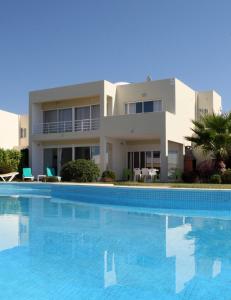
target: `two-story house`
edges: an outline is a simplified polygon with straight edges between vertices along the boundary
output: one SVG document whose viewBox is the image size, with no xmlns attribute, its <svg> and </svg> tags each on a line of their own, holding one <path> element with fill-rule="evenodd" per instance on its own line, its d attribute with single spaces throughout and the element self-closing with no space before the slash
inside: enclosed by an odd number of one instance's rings
<svg viewBox="0 0 231 300">
<path fill-rule="evenodd" d="M 81 158 L 94 159 L 99 166 L 101 171 L 108 169 L 115 171 L 118 179 L 120 179 L 124 168 L 156 168 L 160 170 L 160 179 L 165 182 L 173 169 L 183 169 L 185 146 L 190 145 L 185 139 L 186 135 L 191 135 L 192 120 L 197 119 L 205 113 L 221 113 L 221 98 L 215 91 L 199 92 L 193 90 L 178 79 L 173 78 L 164 80 L 150 81 L 138 83 L 113 83 L 106 81 L 100 81 L 30 92 L 30 109 L 29 113 L 30 131 L 30 161 L 34 175 L 43 174 L 47 166 L 55 167 L 59 173 L 63 164 L 69 161 Z"/>
<path fill-rule="evenodd" d="M 20 115 L 6 111 L 2 110 L 0 110 L 0 148 L 7 149 L 15 149 L 20 150 L 28 148 L 29 143 L 29 139 L 28 120 L 28 115 Z"/>
</svg>

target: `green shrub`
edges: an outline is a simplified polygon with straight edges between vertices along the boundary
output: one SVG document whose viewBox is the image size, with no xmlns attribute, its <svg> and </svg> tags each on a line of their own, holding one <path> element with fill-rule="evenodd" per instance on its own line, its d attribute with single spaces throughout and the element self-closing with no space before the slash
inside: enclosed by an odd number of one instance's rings
<svg viewBox="0 0 231 300">
<path fill-rule="evenodd" d="M 187 183 L 194 183 L 199 181 L 199 177 L 197 172 L 193 171 L 189 171 L 191 172 L 183 172 L 182 176 L 182 180 Z"/>
<path fill-rule="evenodd" d="M 8 150 L 0 149 L 0 173 L 6 173 L 18 171 L 19 166 L 21 158 L 21 154 L 20 151 L 16 150 Z"/>
<path fill-rule="evenodd" d="M 102 173 L 102 177 L 103 181 L 106 179 L 112 179 L 110 180 L 115 181 L 116 176 L 114 172 L 111 170 L 106 170 Z"/>
<path fill-rule="evenodd" d="M 122 176 L 123 180 L 127 181 L 128 180 L 132 180 L 132 175 L 133 177 L 132 170 L 130 169 L 127 168 L 123 169 L 123 175 Z"/>
<path fill-rule="evenodd" d="M 64 181 L 88 182 L 91 182 L 96 181 L 100 174 L 100 171 L 98 167 L 95 163 L 95 162 L 91 160 L 79 159 L 78 160 L 72 161 L 69 162 L 62 167 L 61 172 L 61 176 Z"/>
<path fill-rule="evenodd" d="M 231 183 L 231 169 L 227 169 L 221 176 L 222 182 L 225 183 Z"/>
<path fill-rule="evenodd" d="M 210 178 L 210 182 L 212 183 L 219 184 L 221 183 L 221 175 L 219 174 L 213 174 Z"/>
</svg>

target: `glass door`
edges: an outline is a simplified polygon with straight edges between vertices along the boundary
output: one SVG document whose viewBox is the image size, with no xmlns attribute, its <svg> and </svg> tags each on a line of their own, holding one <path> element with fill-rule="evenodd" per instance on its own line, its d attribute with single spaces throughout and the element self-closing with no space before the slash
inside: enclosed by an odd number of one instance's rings
<svg viewBox="0 0 231 300">
<path fill-rule="evenodd" d="M 58 117 L 57 110 L 50 110 L 48 111 L 44 111 L 43 114 L 43 133 L 56 133 L 57 131 L 57 125 Z"/>
<path fill-rule="evenodd" d="M 44 171 L 46 175 L 46 169 L 47 167 L 56 169 L 55 170 L 57 175 L 58 168 L 58 164 L 57 166 L 58 161 L 57 157 L 58 153 L 58 149 L 56 148 L 47 148 L 49 149 L 44 149 Z"/>
<path fill-rule="evenodd" d="M 59 115 L 59 132 L 71 132 L 72 130 L 72 109 L 70 108 L 66 109 L 61 109 L 58 111 Z"/>
<path fill-rule="evenodd" d="M 87 107 L 81 107 L 75 108 L 75 131 L 83 131 L 90 130 L 90 106 L 85 106 Z"/>
<path fill-rule="evenodd" d="M 72 161 L 72 148 L 61 148 L 60 151 L 61 152 L 60 155 L 61 156 L 60 161 L 60 168 L 62 168 L 62 166 L 70 161 Z"/>
</svg>

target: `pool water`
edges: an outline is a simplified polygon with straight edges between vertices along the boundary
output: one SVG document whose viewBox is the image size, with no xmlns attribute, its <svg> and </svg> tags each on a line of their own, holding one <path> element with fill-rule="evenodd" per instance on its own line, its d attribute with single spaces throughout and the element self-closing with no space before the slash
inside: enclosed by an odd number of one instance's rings
<svg viewBox="0 0 231 300">
<path fill-rule="evenodd" d="M 195 209 L 174 209 L 174 205 L 162 208 L 142 205 L 142 201 L 137 206 L 121 205 L 120 199 L 125 190 L 109 188 L 72 188 L 72 195 L 68 186 L 61 191 L 57 186 L 40 185 L 0 185 L 0 299 L 58 299 L 110 300 L 145 299 L 159 299 L 204 300 L 231 299 L 231 220 L 230 211 L 223 206 L 217 210 Z M 106 197 L 104 193 L 113 195 L 117 194 L 117 205 L 112 205 L 110 197 L 106 205 L 93 200 Z M 136 191 L 137 194 L 152 193 L 156 195 L 157 191 Z M 230 200 L 230 195 L 226 193 L 227 199 Z M 126 189 L 128 199 L 130 191 Z"/>
</svg>

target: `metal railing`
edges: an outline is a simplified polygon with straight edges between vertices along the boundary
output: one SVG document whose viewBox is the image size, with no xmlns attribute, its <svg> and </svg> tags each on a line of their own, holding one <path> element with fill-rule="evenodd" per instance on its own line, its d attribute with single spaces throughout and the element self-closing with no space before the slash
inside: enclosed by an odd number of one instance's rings
<svg viewBox="0 0 231 300">
<path fill-rule="evenodd" d="M 99 119 L 84 119 L 82 120 L 76 120 L 73 122 L 71 121 L 53 122 L 42 123 L 34 125 L 33 130 L 33 134 L 45 134 L 58 133 L 73 132 L 80 131 L 80 132 L 93 130 L 97 130 L 99 129 L 100 121 Z"/>
</svg>

